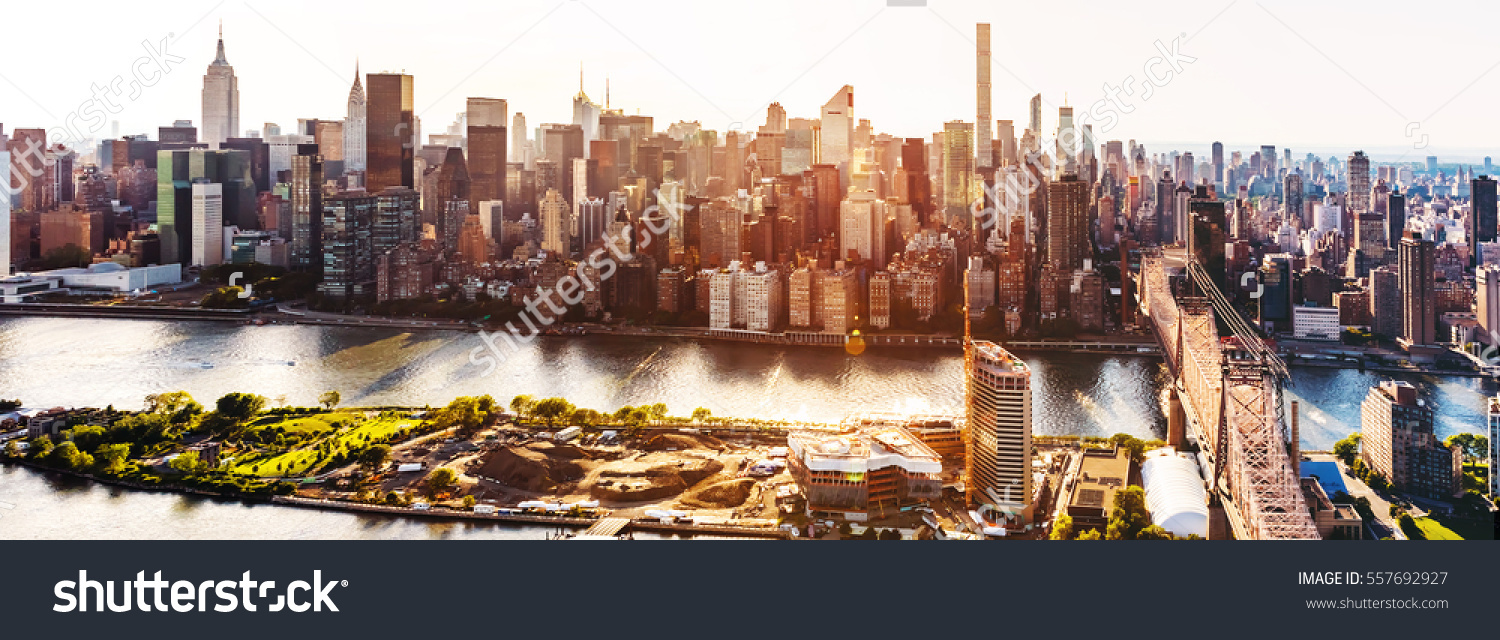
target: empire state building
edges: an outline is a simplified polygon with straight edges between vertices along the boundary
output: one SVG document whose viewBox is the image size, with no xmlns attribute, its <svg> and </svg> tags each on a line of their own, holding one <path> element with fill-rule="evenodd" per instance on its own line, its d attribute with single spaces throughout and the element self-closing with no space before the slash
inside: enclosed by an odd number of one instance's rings
<svg viewBox="0 0 1500 640">
<path fill-rule="evenodd" d="M 209 65 L 203 78 L 202 101 L 202 133 L 200 141 L 208 143 L 211 149 L 218 149 L 228 138 L 239 135 L 239 94 L 233 68 L 226 60 L 221 25 L 215 60 Z"/>
</svg>

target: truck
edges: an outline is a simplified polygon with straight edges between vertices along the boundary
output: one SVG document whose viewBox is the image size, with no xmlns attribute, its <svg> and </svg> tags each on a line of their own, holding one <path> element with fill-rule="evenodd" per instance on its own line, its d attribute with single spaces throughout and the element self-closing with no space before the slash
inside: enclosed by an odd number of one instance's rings
<svg viewBox="0 0 1500 640">
<path fill-rule="evenodd" d="M 554 437 L 554 441 L 558 443 L 567 442 L 579 436 L 582 432 L 582 428 L 578 426 L 571 426 L 557 432 Z"/>
</svg>

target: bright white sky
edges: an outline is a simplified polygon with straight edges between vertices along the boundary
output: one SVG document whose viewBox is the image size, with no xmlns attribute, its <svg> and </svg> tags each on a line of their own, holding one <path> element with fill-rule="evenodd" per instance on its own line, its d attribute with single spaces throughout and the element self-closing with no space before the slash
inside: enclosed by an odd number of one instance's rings
<svg viewBox="0 0 1500 640">
<path fill-rule="evenodd" d="M 116 114 L 122 133 L 154 132 L 178 118 L 200 123 L 200 78 L 213 56 L 218 20 L 224 21 L 227 55 L 240 81 L 242 129 L 258 129 L 269 120 L 289 129 L 298 118 L 342 118 L 357 55 L 363 71 L 402 70 L 415 76 L 416 100 L 424 134 L 442 132 L 470 96 L 504 97 L 531 125 L 569 121 L 581 61 L 588 95 L 603 103 L 605 74 L 611 79 L 611 106 L 655 116 L 658 129 L 682 119 L 723 131 L 735 121 L 752 130 L 764 121 L 765 104 L 778 100 L 792 117 L 817 117 L 818 107 L 845 83 L 855 86 L 855 116 L 872 120 L 877 132 L 927 137 L 949 119 L 975 120 L 975 22 L 993 24 L 993 117 L 1024 125 L 1028 98 L 1044 94 L 1043 128 L 1053 130 L 1064 98 L 1080 112 L 1104 95 L 1102 86 L 1145 77 L 1142 67 L 1157 53 L 1154 42 L 1184 38 L 1181 53 L 1197 58 L 1100 139 L 1141 139 L 1152 153 L 1178 147 L 1204 155 L 1211 140 L 1248 152 L 1263 143 L 1341 157 L 1358 147 L 1382 159 L 1418 160 L 1433 153 L 1445 161 L 1474 161 L 1500 147 L 1492 112 L 1500 97 L 1500 54 L 1489 31 L 1500 11 L 1485 0 L 1443 6 L 1376 1 L 1216 0 L 1158 3 L 1080 0 L 1066 3 L 929 0 L 926 7 L 886 7 L 886 0 L 759 0 L 755 2 L 686 0 L 506 0 L 440 2 L 154 1 L 147 5 L 90 1 L 7 3 L 5 23 L 46 28 L 7 30 L 8 63 L 0 71 L 0 122 L 10 128 L 57 125 L 91 95 L 90 86 L 129 73 L 133 61 L 145 53 L 140 43 L 176 34 L 170 52 L 188 59 Z"/>
</svg>

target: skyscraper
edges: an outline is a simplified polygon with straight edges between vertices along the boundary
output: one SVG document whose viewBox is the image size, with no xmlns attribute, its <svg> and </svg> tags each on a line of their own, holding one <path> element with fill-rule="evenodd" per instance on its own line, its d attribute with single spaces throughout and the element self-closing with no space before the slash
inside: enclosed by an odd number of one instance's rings
<svg viewBox="0 0 1500 640">
<path fill-rule="evenodd" d="M 568 255 L 568 249 L 571 241 L 568 222 L 569 212 L 568 204 L 556 189 L 549 189 L 542 201 L 540 207 L 540 219 L 543 235 L 541 249 L 564 258 Z"/>
<path fill-rule="evenodd" d="M 529 149 L 526 125 L 526 119 L 523 113 L 518 112 L 514 115 L 511 127 L 511 142 L 509 150 L 510 163 L 522 163 L 524 169 L 532 169 L 524 166 L 532 160 L 529 153 Z"/>
<path fill-rule="evenodd" d="M 999 158 L 995 166 L 1013 165 L 1017 163 L 1016 141 L 1013 120 L 997 120 L 995 135 L 998 146 Z"/>
<path fill-rule="evenodd" d="M 1488 438 L 1489 444 L 1487 453 L 1488 469 L 1496 469 L 1496 464 L 1500 462 L 1500 397 L 1489 397 L 1487 401 Z M 1489 473 L 1489 494 L 1494 495 L 1500 495 L 1500 474 Z M 1485 164 L 1489 163 L 1488 156 Z"/>
<path fill-rule="evenodd" d="M 1213 170 L 1213 180 L 1219 193 L 1223 191 L 1224 148 L 1221 142 L 1215 141 L 1211 147 L 1211 159 Z"/>
<path fill-rule="evenodd" d="M 416 187 L 414 176 L 414 163 L 417 135 L 415 130 L 413 77 L 405 74 L 367 74 L 368 95 L 367 100 L 366 189 L 374 193 L 392 186 Z"/>
<path fill-rule="evenodd" d="M 1304 229 L 1311 226 L 1305 216 L 1305 211 L 1303 183 L 1301 174 L 1296 172 L 1289 172 L 1284 179 L 1283 188 L 1285 219 L 1288 224 L 1294 224 Z M 1284 251 L 1290 251 L 1291 247 L 1280 247 Z"/>
<path fill-rule="evenodd" d="M 1471 192 L 1472 204 L 1467 237 L 1470 250 L 1470 266 L 1478 265 L 1479 249 L 1480 243 L 1497 241 L 1497 181 L 1485 174 L 1471 180 Z"/>
<path fill-rule="evenodd" d="M 1040 94 L 1035 94 L 1029 102 L 1027 131 L 1031 132 L 1034 140 L 1041 135 L 1041 108 L 1042 102 Z M 1029 148 L 1025 151 L 1032 151 Z"/>
<path fill-rule="evenodd" d="M 361 81 L 357 63 L 354 82 L 351 88 L 347 105 L 347 113 L 343 131 L 344 141 L 344 159 L 346 172 L 365 171 L 367 154 L 367 107 L 365 91 Z"/>
<path fill-rule="evenodd" d="M 966 380 L 967 476 L 965 484 L 970 504 L 991 504 L 995 510 L 1011 517 L 1015 524 L 1024 524 L 1030 520 L 1032 488 L 1031 457 L 1031 406 L 1030 371 L 1025 363 L 994 343 L 981 341 L 968 344 Z"/>
<path fill-rule="evenodd" d="M 990 24 L 980 22 L 976 27 L 977 60 L 976 89 L 977 110 L 975 131 L 977 155 L 977 167 L 981 169 L 993 167 L 995 163 L 992 150 L 991 73 Z"/>
<path fill-rule="evenodd" d="M 1089 207 L 1090 190 L 1087 182 L 1080 181 L 1076 174 L 1064 174 L 1060 181 L 1048 185 L 1047 243 L 1048 251 L 1047 261 L 1057 270 L 1068 272 L 1084 268 L 1085 261 L 1094 257 L 1090 240 Z"/>
<path fill-rule="evenodd" d="M 292 179 L 290 196 L 292 213 L 292 235 L 290 239 L 289 260 L 292 268 L 319 271 L 326 265 L 323 257 L 324 215 L 322 201 L 322 187 L 324 176 L 322 160 L 316 144 L 302 144 L 297 147 L 296 154 L 292 159 Z"/>
<path fill-rule="evenodd" d="M 583 71 L 580 67 L 580 89 L 573 99 L 573 124 L 579 126 L 582 132 L 582 145 L 584 157 L 587 157 L 589 144 L 590 141 L 597 139 L 600 121 L 601 110 L 600 106 L 592 101 L 583 90 Z M 575 194 L 575 198 L 581 196 Z"/>
<path fill-rule="evenodd" d="M 1433 242 L 1422 239 L 1420 232 L 1414 231 L 1409 236 L 1402 239 L 1399 248 L 1399 288 L 1402 300 L 1402 320 L 1401 341 L 1407 345 L 1433 345 L 1436 341 L 1436 312 L 1434 282 L 1435 276 L 1435 248 Z"/>
<path fill-rule="evenodd" d="M 190 263 L 200 239 L 195 234 L 201 227 L 195 225 L 195 201 L 194 184 L 201 179 L 221 185 L 217 197 L 217 213 L 220 217 L 220 234 L 224 225 L 234 225 L 246 230 L 258 227 L 254 180 L 251 174 L 251 157 L 249 152 L 235 149 L 214 150 L 198 149 L 181 149 L 157 151 L 157 224 L 160 238 L 162 263 Z"/>
<path fill-rule="evenodd" d="M 376 216 L 377 196 L 364 191 L 353 191 L 331 196 L 323 202 L 321 226 L 321 270 L 324 280 L 318 284 L 318 290 L 329 301 L 347 305 L 361 297 L 374 296 L 376 292 L 376 257 L 373 247 L 373 223 Z"/>
<path fill-rule="evenodd" d="M 11 257 L 11 194 L 9 190 L 8 180 L 6 185 L 0 189 L 0 278 L 10 275 Z M 11 171 L 8 138 L 0 127 L 0 170 Z"/>
<path fill-rule="evenodd" d="M 854 125 L 853 106 L 853 90 L 851 85 L 845 85 L 821 107 L 821 138 L 819 163 L 837 165 L 848 162 L 851 157 Z"/>
<path fill-rule="evenodd" d="M 222 185 L 211 182 L 204 177 L 194 180 L 191 189 L 192 206 L 191 215 L 191 253 L 187 262 L 187 266 L 212 266 L 224 263 L 223 246 L 223 210 Z"/>
<path fill-rule="evenodd" d="M 949 121 L 944 126 L 942 157 L 943 161 L 943 187 L 942 202 L 945 219 L 955 226 L 967 226 L 969 207 L 974 199 L 974 179 L 973 124 L 960 121 Z"/>
<path fill-rule="evenodd" d="M 505 100 L 489 98 L 469 98 L 467 104 L 468 168 L 471 184 L 469 196 L 471 212 L 480 212 L 479 202 L 504 199 L 507 173 L 507 105 Z"/>
<path fill-rule="evenodd" d="M 1361 151 L 1356 151 L 1348 157 L 1347 168 L 1347 196 L 1346 209 L 1350 211 L 1351 215 L 1371 210 L 1370 195 L 1371 191 L 1369 158 Z"/>
<path fill-rule="evenodd" d="M 202 115 L 203 129 L 200 141 L 208 143 L 211 149 L 216 149 L 229 138 L 239 136 L 239 94 L 233 68 L 226 60 L 221 25 L 216 57 L 208 67 L 203 79 L 202 98 Z"/>
<path fill-rule="evenodd" d="M 840 252 L 837 259 L 848 260 L 854 257 L 869 262 L 874 270 L 884 269 L 885 264 L 885 234 L 887 211 L 886 202 L 876 198 L 874 192 L 869 190 L 850 194 L 841 204 Z"/>
</svg>

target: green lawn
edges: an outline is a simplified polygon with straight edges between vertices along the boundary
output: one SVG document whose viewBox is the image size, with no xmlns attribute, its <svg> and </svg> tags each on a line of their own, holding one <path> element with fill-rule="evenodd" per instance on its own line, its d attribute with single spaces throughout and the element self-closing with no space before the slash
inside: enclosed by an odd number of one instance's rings
<svg viewBox="0 0 1500 640">
<path fill-rule="evenodd" d="M 416 421 L 402 417 L 382 417 L 367 419 L 361 411 L 339 411 L 338 412 L 286 419 L 275 417 L 262 418 L 252 423 L 253 428 L 267 428 L 284 427 L 289 433 L 296 432 L 315 436 L 303 442 L 298 448 L 274 456 L 237 460 L 230 472 L 255 475 L 263 477 L 305 475 L 322 465 L 330 457 L 362 447 L 368 443 L 384 439 L 406 427 L 415 425 Z M 357 425 L 335 433 L 332 423 L 339 421 Z"/>
<path fill-rule="evenodd" d="M 1427 517 L 1414 518 L 1416 523 L 1426 539 L 1431 540 L 1463 540 L 1463 538 L 1434 519 Z"/>
</svg>

